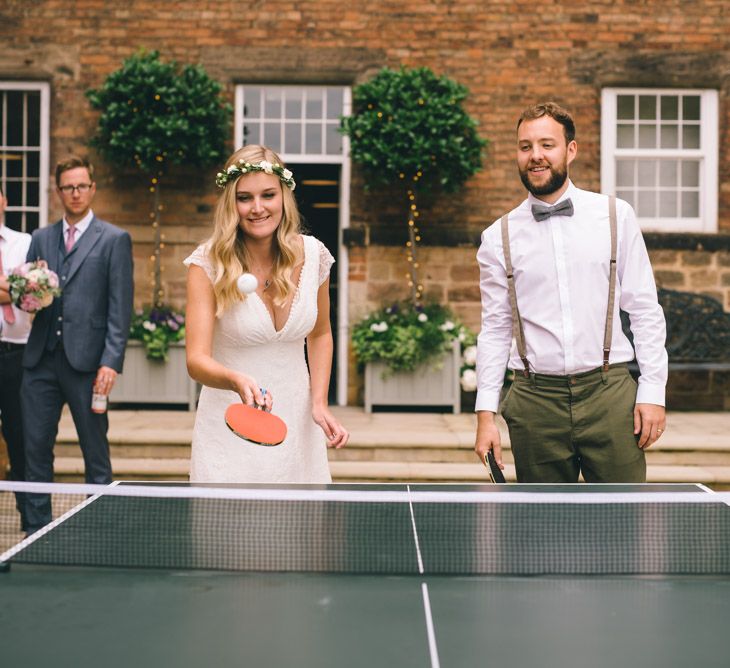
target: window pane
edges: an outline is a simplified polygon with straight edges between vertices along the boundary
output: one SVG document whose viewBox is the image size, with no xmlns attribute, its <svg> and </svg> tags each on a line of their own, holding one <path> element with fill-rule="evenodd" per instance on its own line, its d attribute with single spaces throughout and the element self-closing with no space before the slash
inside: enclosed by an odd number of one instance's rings
<svg viewBox="0 0 730 668">
<path fill-rule="evenodd" d="M 26 155 L 26 172 L 28 176 L 33 177 L 40 177 L 40 156 L 39 152 L 33 151 L 29 151 Z"/>
<path fill-rule="evenodd" d="M 639 187 L 654 187 L 656 183 L 656 165 L 654 161 L 648 161 L 644 160 L 638 162 L 638 183 Z"/>
<path fill-rule="evenodd" d="M 264 117 L 267 119 L 280 119 L 282 114 L 282 90 L 279 88 L 269 88 L 264 90 Z"/>
<path fill-rule="evenodd" d="M 26 183 L 26 206 L 39 207 L 39 186 L 37 182 L 34 181 Z"/>
<path fill-rule="evenodd" d="M 6 172 L 6 176 L 12 178 L 21 178 L 23 175 L 23 154 L 20 152 L 5 152 Z"/>
<path fill-rule="evenodd" d="M 678 185 L 678 167 L 676 161 L 661 161 L 659 164 L 659 185 L 664 188 L 675 187 Z"/>
<path fill-rule="evenodd" d="M 276 152 L 281 152 L 281 125 L 278 123 L 270 123 L 264 123 L 264 134 L 263 143 Z"/>
<path fill-rule="evenodd" d="M 290 119 L 302 119 L 302 99 L 304 91 L 300 88 L 292 88 L 290 89 L 286 89 L 285 94 L 285 118 Z"/>
<path fill-rule="evenodd" d="M 678 96 L 674 95 L 668 96 L 661 96 L 661 118 L 664 120 L 678 120 L 679 108 Z"/>
<path fill-rule="evenodd" d="M 652 218 L 656 216 L 656 200 L 654 191 L 643 192 L 639 192 L 638 195 L 637 216 L 647 218 Z"/>
<path fill-rule="evenodd" d="M 656 112 L 657 100 L 656 96 L 639 96 L 639 120 L 651 120 L 656 119 Z"/>
<path fill-rule="evenodd" d="M 634 105 L 635 97 L 632 95 L 617 95 L 617 118 L 621 120 L 634 119 L 635 116 L 634 111 Z"/>
<path fill-rule="evenodd" d="M 38 212 L 34 211 L 30 211 L 25 214 L 25 230 L 23 231 L 30 233 L 39 227 L 39 216 Z"/>
<path fill-rule="evenodd" d="M 660 143 L 661 148 L 678 148 L 678 125 L 662 125 L 660 130 L 661 134 Z"/>
<path fill-rule="evenodd" d="M 616 190 L 616 197 L 624 200 L 629 203 L 633 207 L 635 207 L 634 193 L 630 190 Z"/>
<path fill-rule="evenodd" d="M 26 144 L 29 146 L 40 146 L 40 127 L 41 123 L 40 116 L 40 92 L 27 92 L 27 140 Z"/>
<path fill-rule="evenodd" d="M 343 113 L 343 88 L 327 88 L 327 119 L 338 119 Z"/>
<path fill-rule="evenodd" d="M 22 198 L 22 183 L 18 181 L 14 181 L 5 183 L 5 194 L 8 201 L 8 205 L 15 207 L 21 206 L 24 204 Z"/>
<path fill-rule="evenodd" d="M 620 159 L 616 161 L 616 183 L 618 187 L 625 186 L 630 186 L 634 185 L 634 172 L 635 160 L 630 160 Z"/>
<path fill-rule="evenodd" d="M 307 124 L 305 129 L 306 131 L 306 152 L 309 153 L 322 154 L 322 129 L 321 124 Z"/>
<path fill-rule="evenodd" d="M 678 214 L 677 201 L 677 192 L 663 192 L 659 194 L 659 216 L 665 218 L 676 218 Z"/>
<path fill-rule="evenodd" d="M 244 87 L 244 109 L 243 111 L 244 117 L 261 118 L 261 92 L 260 88 L 252 87 Z"/>
<path fill-rule="evenodd" d="M 683 120 L 700 120 L 700 96 L 689 95 L 683 97 Z"/>
<path fill-rule="evenodd" d="M 24 145 L 23 134 L 24 119 L 23 114 L 23 92 L 15 91 L 7 91 L 6 95 L 7 115 L 7 146 L 20 146 Z"/>
<path fill-rule="evenodd" d="M 22 218 L 23 214 L 19 211 L 11 211 L 7 210 L 5 213 L 5 224 L 10 228 L 16 231 L 24 231 L 22 228 Z"/>
<path fill-rule="evenodd" d="M 302 142 L 301 137 L 302 131 L 302 127 L 301 123 L 285 123 L 285 140 L 284 153 L 293 153 L 297 154 L 302 153 Z"/>
<path fill-rule="evenodd" d="M 643 125 L 639 127 L 639 148 L 656 148 L 656 125 Z"/>
<path fill-rule="evenodd" d="M 699 192 L 683 192 L 681 196 L 682 204 L 682 217 L 689 218 L 695 218 L 699 217 Z"/>
<path fill-rule="evenodd" d="M 244 145 L 259 144 L 261 143 L 260 136 L 260 123 L 250 123 L 244 125 Z"/>
<path fill-rule="evenodd" d="M 635 144 L 634 133 L 634 125 L 618 125 L 617 132 L 617 148 L 634 148 Z"/>
<path fill-rule="evenodd" d="M 323 115 L 323 89 L 308 89 L 306 98 L 306 118 L 311 119 L 321 119 Z"/>
<path fill-rule="evenodd" d="M 687 125 L 683 127 L 683 139 L 682 148 L 689 149 L 695 149 L 700 148 L 700 128 L 696 125 Z"/>
<path fill-rule="evenodd" d="M 690 160 L 686 161 L 682 161 L 682 181 L 681 183 L 682 187 L 699 187 L 699 161 L 693 161 Z"/>
<path fill-rule="evenodd" d="M 331 123 L 326 125 L 326 153 L 330 155 L 337 155 L 342 153 L 342 136 L 339 131 L 339 124 L 333 124 Z"/>
</svg>

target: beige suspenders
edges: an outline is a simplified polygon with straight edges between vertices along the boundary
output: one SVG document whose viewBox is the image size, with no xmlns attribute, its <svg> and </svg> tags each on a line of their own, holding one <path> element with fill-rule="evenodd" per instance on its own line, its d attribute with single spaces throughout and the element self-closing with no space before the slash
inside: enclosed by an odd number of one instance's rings
<svg viewBox="0 0 730 668">
<path fill-rule="evenodd" d="M 516 340 L 518 353 L 524 366 L 523 375 L 529 377 L 530 372 L 526 349 L 523 325 L 517 302 L 513 267 L 511 259 L 509 236 L 508 213 L 501 218 L 501 230 L 507 277 L 509 299 L 512 311 L 513 335 Z M 603 348 L 603 361 L 602 370 L 607 371 L 609 367 L 609 359 L 612 337 L 612 329 L 615 298 L 617 245 L 617 231 L 616 200 L 614 196 L 608 196 L 611 243 L 611 250 L 608 299 Z"/>
</svg>

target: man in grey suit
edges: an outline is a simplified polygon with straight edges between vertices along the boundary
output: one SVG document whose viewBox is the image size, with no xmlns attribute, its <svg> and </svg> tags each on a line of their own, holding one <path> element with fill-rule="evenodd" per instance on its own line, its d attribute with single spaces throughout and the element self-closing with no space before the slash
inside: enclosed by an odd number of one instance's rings
<svg viewBox="0 0 730 668">
<path fill-rule="evenodd" d="M 96 190 L 93 167 L 85 158 L 71 157 L 57 164 L 55 176 L 57 191 L 65 212 L 63 220 L 34 232 L 27 257 L 28 261 L 43 259 L 58 274 L 62 295 L 35 316 L 23 359 L 24 373 L 21 391 L 26 457 L 26 481 L 49 482 L 53 480 L 53 451 L 63 404 L 68 403 L 79 438 L 85 464 L 86 483 L 105 484 L 112 482 L 112 474 L 107 435 L 108 419 L 106 412 L 96 413 L 91 410 L 93 392 L 108 395 L 123 364 L 133 305 L 133 268 L 131 239 L 128 233 L 96 217 L 90 207 Z M 30 493 L 27 500 L 28 534 L 33 533 L 52 520 L 50 495 Z"/>
</svg>

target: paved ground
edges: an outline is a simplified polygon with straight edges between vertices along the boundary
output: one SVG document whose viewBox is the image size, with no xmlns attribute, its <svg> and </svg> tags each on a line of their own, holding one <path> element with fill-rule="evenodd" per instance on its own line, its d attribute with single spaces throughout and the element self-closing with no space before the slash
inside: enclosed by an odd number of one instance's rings
<svg viewBox="0 0 730 668">
<path fill-rule="evenodd" d="M 333 412 L 350 432 L 352 443 L 388 444 L 413 443 L 438 446 L 446 442 L 473 445 L 477 417 L 472 413 L 454 414 L 417 412 L 407 413 L 376 412 L 368 414 L 360 407 L 333 407 Z M 190 442 L 195 413 L 186 411 L 156 410 L 110 410 L 110 441 L 123 443 L 133 432 L 136 440 L 146 440 L 150 442 Z M 667 419 L 667 430 L 658 443 L 662 449 L 689 449 L 700 446 L 707 448 L 726 448 L 730 442 L 730 412 L 670 412 Z M 69 413 L 65 410 L 59 430 L 59 438 L 74 438 L 75 430 Z M 503 438 L 509 441 L 503 424 Z"/>
</svg>

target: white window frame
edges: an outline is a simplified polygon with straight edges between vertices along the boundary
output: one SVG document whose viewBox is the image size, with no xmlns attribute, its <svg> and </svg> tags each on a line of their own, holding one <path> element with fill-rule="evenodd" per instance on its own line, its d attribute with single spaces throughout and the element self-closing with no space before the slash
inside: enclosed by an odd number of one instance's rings
<svg viewBox="0 0 730 668">
<path fill-rule="evenodd" d="M 296 163 L 315 164 L 337 164 L 341 166 L 341 171 L 339 201 L 338 250 L 339 259 L 337 263 L 338 281 L 337 363 L 337 405 L 347 406 L 349 330 L 348 305 L 349 299 L 349 287 L 348 283 L 349 267 L 347 248 L 343 241 L 344 230 L 350 227 L 350 200 L 351 166 L 349 137 L 342 135 L 342 152 L 338 154 L 318 153 L 279 153 L 280 157 L 296 174 Z M 236 85 L 235 92 L 234 123 L 234 140 L 236 148 L 242 147 L 244 142 L 243 129 L 246 120 L 243 115 L 245 86 L 255 86 L 259 88 L 282 89 L 292 88 L 323 89 L 334 87 L 323 85 L 285 85 L 242 82 Z M 343 90 L 343 115 L 350 116 L 352 108 L 352 94 L 350 86 L 335 86 Z M 326 96 L 324 96 L 323 115 L 322 123 L 326 121 Z"/>
<path fill-rule="evenodd" d="M 48 225 L 49 171 L 50 137 L 49 133 L 50 119 L 50 84 L 46 82 L 28 81 L 0 81 L 0 91 L 15 91 L 40 92 L 40 122 L 39 171 L 39 200 L 37 209 L 39 229 Z M 0 133 L 0 151 L 27 150 L 32 147 L 25 145 L 18 145 L 8 146 L 1 143 L 2 136 Z M 8 206 L 8 211 L 35 211 L 37 207 L 31 207 L 23 204 Z M 4 128 L 6 123 L 5 110 L 0 108 L 0 122 Z"/>
<path fill-rule="evenodd" d="M 601 109 L 601 191 L 608 194 L 616 194 L 616 160 L 620 158 L 647 159 L 693 159 L 699 161 L 699 218 L 639 218 L 639 223 L 643 231 L 670 232 L 691 232 L 716 233 L 718 229 L 718 174 L 719 152 L 718 94 L 716 90 L 698 89 L 622 88 L 606 88 L 602 90 Z M 662 95 L 694 95 L 700 97 L 700 149 L 663 149 L 617 148 L 617 95 L 648 95 L 657 96 Z"/>
</svg>

